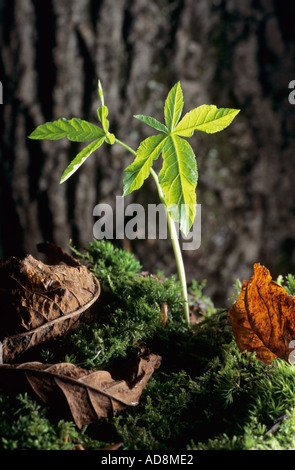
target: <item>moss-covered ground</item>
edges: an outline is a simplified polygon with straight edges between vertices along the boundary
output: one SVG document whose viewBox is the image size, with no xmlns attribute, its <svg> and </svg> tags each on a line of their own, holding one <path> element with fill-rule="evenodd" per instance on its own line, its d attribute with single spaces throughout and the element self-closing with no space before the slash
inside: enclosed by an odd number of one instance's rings
<svg viewBox="0 0 295 470">
<path fill-rule="evenodd" d="M 272 366 L 266 366 L 257 361 L 254 354 L 241 354 L 235 343 L 225 310 L 215 309 L 210 300 L 203 293 L 204 282 L 193 282 L 190 291 L 191 300 L 199 310 L 197 322 L 188 330 L 182 317 L 179 285 L 174 277 L 167 278 L 141 273 L 141 267 L 131 254 L 118 249 L 108 242 L 95 241 L 82 253 L 74 252 L 91 269 L 101 282 L 102 294 L 91 311 L 85 314 L 85 320 L 63 338 L 59 338 L 30 352 L 26 358 L 49 363 L 68 361 L 84 368 L 106 368 L 115 362 L 131 356 L 143 347 L 162 356 L 162 366 L 155 371 L 143 392 L 138 406 L 121 412 L 114 417 L 101 420 L 79 431 L 71 421 L 59 416 L 28 394 L 9 396 L 0 393 L 0 450 L 21 449 L 41 450 L 74 449 L 81 446 L 85 449 L 100 449 L 113 443 L 122 443 L 121 450 L 210 450 L 295 449 L 295 366 L 279 360 L 273 362 Z M 291 294 L 295 294 L 295 282 L 292 275 L 285 279 L 285 286 Z M 164 326 L 161 310 L 163 303 L 168 305 L 168 318 Z"/>
</svg>

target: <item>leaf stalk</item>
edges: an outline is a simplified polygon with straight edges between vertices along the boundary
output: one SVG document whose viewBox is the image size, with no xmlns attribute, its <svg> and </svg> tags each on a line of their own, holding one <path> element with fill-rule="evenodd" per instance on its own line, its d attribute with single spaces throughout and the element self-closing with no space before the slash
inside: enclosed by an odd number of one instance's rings
<svg viewBox="0 0 295 470">
<path fill-rule="evenodd" d="M 167 222 L 171 240 L 176 263 L 177 267 L 178 274 L 181 286 L 181 290 L 184 303 L 183 307 L 184 313 L 184 317 L 188 325 L 190 325 L 189 306 L 188 300 L 187 285 L 186 276 L 182 254 L 175 224 L 168 211 L 166 206 L 162 189 L 160 185 L 158 177 L 155 171 L 151 168 L 150 172 L 156 184 L 160 201 L 164 205 L 167 218 Z M 120 145 L 135 156 L 136 156 L 136 151 L 129 146 L 123 142 L 116 138 L 114 142 Z"/>
</svg>

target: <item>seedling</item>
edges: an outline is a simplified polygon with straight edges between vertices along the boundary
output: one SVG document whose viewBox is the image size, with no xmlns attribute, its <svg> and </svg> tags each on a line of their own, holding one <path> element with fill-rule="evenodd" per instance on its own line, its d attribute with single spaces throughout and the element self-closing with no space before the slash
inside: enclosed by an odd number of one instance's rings
<svg viewBox="0 0 295 470">
<path fill-rule="evenodd" d="M 184 314 L 187 324 L 190 324 L 186 276 L 175 223 L 178 223 L 182 234 L 187 235 L 194 221 L 196 213 L 196 189 L 198 177 L 196 158 L 192 148 L 188 142 L 184 139 L 192 136 L 196 130 L 208 133 L 214 133 L 222 130 L 227 127 L 238 113 L 238 109 L 218 108 L 214 105 L 202 105 L 190 111 L 180 119 L 183 108 L 183 95 L 180 82 L 176 83 L 170 91 L 165 102 L 164 109 L 165 124 L 150 116 L 139 115 L 133 116 L 159 132 L 159 133 L 143 140 L 136 151 L 109 132 L 108 108 L 104 103 L 104 96 L 100 80 L 98 89 L 101 105 L 97 110 L 97 114 L 101 127 L 75 117 L 69 120 L 62 118 L 39 126 L 28 136 L 32 139 L 43 139 L 56 140 L 66 137 L 71 141 L 80 142 L 91 141 L 72 161 L 61 176 L 60 184 L 65 181 L 85 162 L 87 158 L 105 142 L 110 145 L 118 144 L 134 155 L 135 159 L 125 170 L 125 176 L 123 180 L 123 195 L 125 196 L 140 188 L 150 174 L 153 178 L 156 184 L 160 200 L 166 209 L 167 221 L 180 280 L 184 305 Z M 163 161 L 162 168 L 158 175 L 152 168 L 153 162 L 162 154 Z"/>
</svg>

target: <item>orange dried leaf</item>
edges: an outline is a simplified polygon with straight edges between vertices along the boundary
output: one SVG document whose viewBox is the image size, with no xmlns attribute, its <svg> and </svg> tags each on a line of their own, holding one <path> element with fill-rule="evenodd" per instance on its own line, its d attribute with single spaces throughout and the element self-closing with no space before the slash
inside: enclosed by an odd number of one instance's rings
<svg viewBox="0 0 295 470">
<path fill-rule="evenodd" d="M 284 288 L 273 281 L 267 268 L 258 264 L 254 264 L 254 273 L 249 281 L 244 281 L 241 292 L 237 300 L 230 310 L 228 314 L 235 338 L 238 346 L 241 351 L 252 351 L 256 352 L 257 358 L 261 361 L 267 364 L 271 363 L 274 358 L 278 357 L 287 361 L 290 353 L 290 342 L 295 339 L 295 298 L 287 293 Z"/>
<path fill-rule="evenodd" d="M 256 352 L 257 358 L 266 363 L 271 363 L 274 357 L 271 353 L 268 348 L 266 348 L 255 332 L 252 329 L 249 322 L 245 305 L 245 296 L 246 288 L 248 283 L 244 280 L 241 292 L 235 304 L 234 304 L 229 312 L 229 317 L 237 345 L 242 352 Z"/>
</svg>

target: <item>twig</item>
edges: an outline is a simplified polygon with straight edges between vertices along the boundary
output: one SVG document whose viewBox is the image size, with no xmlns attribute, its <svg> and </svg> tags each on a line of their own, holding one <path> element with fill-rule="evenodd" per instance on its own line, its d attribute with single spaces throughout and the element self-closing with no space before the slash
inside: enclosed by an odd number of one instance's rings
<svg viewBox="0 0 295 470">
<path fill-rule="evenodd" d="M 263 435 L 263 439 L 269 435 L 270 434 L 272 434 L 277 431 L 277 430 L 284 420 L 288 417 L 287 414 L 283 414 L 274 425 Z"/>
</svg>

